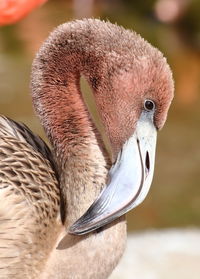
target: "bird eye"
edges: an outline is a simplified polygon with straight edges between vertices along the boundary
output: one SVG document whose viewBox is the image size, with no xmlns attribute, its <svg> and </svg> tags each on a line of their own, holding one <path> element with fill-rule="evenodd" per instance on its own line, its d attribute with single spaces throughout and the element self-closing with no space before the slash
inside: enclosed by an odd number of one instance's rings
<svg viewBox="0 0 200 279">
<path fill-rule="evenodd" d="M 144 103 L 144 109 L 147 111 L 151 111 L 155 109 L 155 103 L 151 100 L 145 100 Z"/>
</svg>

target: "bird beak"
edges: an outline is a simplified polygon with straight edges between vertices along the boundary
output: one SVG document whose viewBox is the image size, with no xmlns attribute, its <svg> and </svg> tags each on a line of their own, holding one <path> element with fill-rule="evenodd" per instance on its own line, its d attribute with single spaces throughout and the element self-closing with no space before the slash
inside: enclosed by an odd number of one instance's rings
<svg viewBox="0 0 200 279">
<path fill-rule="evenodd" d="M 99 196 L 89 208 L 84 215 L 75 222 L 69 229 L 69 233 L 79 235 L 88 233 L 111 222 L 137 206 L 144 200 L 149 190 L 153 178 L 157 132 L 153 122 L 153 113 L 149 112 L 143 111 L 137 123 L 134 134 L 125 143 L 109 173 L 110 178 L 110 182 L 102 191 Z"/>
</svg>

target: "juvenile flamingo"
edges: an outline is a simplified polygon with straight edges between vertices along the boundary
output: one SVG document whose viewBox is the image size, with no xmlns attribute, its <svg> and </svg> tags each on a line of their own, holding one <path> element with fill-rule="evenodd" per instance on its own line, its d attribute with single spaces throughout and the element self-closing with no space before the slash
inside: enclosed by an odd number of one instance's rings
<svg viewBox="0 0 200 279">
<path fill-rule="evenodd" d="M 143 201 L 149 189 L 153 174 L 156 139 L 156 131 L 163 127 L 173 95 L 173 81 L 171 72 L 163 54 L 135 33 L 113 24 L 94 19 L 86 19 L 66 23 L 56 28 L 42 46 L 33 63 L 31 85 L 34 108 L 39 117 L 53 148 L 52 152 L 41 139 L 35 135 L 25 126 L 2 116 L 0 120 L 0 193 L 1 197 L 0 210 L 0 278 L 61 278 L 74 279 L 85 278 L 99 279 L 107 278 L 117 264 L 124 251 L 126 239 L 126 230 L 125 213 Z M 94 97 L 98 113 L 110 146 L 112 155 L 110 159 L 100 134 L 89 113 L 80 89 L 80 77 L 87 80 Z"/>
</svg>

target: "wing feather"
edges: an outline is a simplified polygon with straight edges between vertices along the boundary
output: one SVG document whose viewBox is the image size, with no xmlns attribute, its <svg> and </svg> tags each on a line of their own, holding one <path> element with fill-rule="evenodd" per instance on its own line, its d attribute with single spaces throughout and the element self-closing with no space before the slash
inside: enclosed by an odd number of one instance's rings
<svg viewBox="0 0 200 279">
<path fill-rule="evenodd" d="M 37 135 L 36 135 L 23 123 L 17 122 L 9 118 L 4 116 L 0 116 L 0 137 L 6 137 L 10 136 L 15 138 L 21 141 L 29 143 L 34 150 L 40 153 L 45 158 L 50 162 L 51 166 L 55 173 L 58 180 L 58 175 L 57 166 L 54 159 L 51 151 L 47 144 Z"/>
<path fill-rule="evenodd" d="M 24 125 L 11 120 L 5 117 L 0 117 L 0 278 L 28 278 L 30 271 L 37 273 L 30 278 L 37 278 L 49 252 L 52 248 L 50 243 L 54 244 L 54 239 L 56 236 L 55 228 L 58 221 L 60 201 L 60 193 L 55 164 L 52 154 L 49 148 L 42 139 L 35 135 Z M 37 254 L 37 260 L 32 256 Z M 44 247 L 41 252 L 39 251 L 41 247 Z"/>
</svg>

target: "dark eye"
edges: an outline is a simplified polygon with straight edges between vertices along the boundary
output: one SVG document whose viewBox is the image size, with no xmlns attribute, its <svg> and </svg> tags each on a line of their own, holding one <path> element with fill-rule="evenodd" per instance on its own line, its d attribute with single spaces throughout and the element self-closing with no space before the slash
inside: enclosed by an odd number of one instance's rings
<svg viewBox="0 0 200 279">
<path fill-rule="evenodd" d="M 155 109 L 155 103 L 151 100 L 145 100 L 144 103 L 144 109 L 147 111 L 151 111 Z"/>
</svg>

